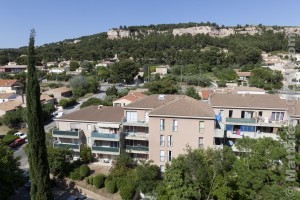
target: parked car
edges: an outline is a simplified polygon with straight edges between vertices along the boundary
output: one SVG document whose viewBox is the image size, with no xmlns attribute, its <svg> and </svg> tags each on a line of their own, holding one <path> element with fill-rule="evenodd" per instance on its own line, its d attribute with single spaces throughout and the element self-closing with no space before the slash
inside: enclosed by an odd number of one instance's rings
<svg viewBox="0 0 300 200">
<path fill-rule="evenodd" d="M 22 177 L 27 181 L 28 181 L 30 177 L 29 172 L 30 171 L 25 171 L 22 173 Z"/>
<path fill-rule="evenodd" d="M 13 135 L 15 135 L 19 137 L 19 138 L 26 139 L 27 138 L 27 134 L 22 132 L 18 132 Z"/>
<path fill-rule="evenodd" d="M 25 143 L 26 143 L 25 139 L 21 138 L 19 138 L 17 139 L 10 144 L 9 146 L 12 148 L 19 146 Z"/>
</svg>

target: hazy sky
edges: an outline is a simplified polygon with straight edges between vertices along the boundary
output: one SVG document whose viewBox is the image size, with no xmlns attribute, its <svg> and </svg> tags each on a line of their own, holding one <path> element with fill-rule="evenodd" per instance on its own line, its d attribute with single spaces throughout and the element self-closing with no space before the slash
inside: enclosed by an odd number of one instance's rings
<svg viewBox="0 0 300 200">
<path fill-rule="evenodd" d="M 0 48 L 13 48 L 27 45 L 30 31 L 34 27 L 37 33 L 36 40 L 37 45 L 54 42 L 107 31 L 111 28 L 118 27 L 121 25 L 144 25 L 165 23 L 196 22 L 215 22 L 220 25 L 253 24 L 300 26 L 300 1 L 294 0 L 287 1 L 277 0 L 179 0 L 93 0 L 0 0 Z"/>
</svg>

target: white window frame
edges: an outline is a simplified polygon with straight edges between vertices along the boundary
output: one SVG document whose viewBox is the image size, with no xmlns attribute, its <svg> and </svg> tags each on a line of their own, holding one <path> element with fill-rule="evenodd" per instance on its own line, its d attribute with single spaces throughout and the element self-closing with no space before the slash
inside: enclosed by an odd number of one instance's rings
<svg viewBox="0 0 300 200">
<path fill-rule="evenodd" d="M 168 159 L 167 157 L 169 163 L 170 162 L 172 161 L 172 151 L 168 151 Z"/>
<path fill-rule="evenodd" d="M 199 121 L 199 132 L 200 134 L 204 134 L 205 130 L 205 122 L 203 121 Z M 204 126 L 201 126 L 202 125 Z"/>
<path fill-rule="evenodd" d="M 87 130 L 92 130 L 92 124 L 87 124 Z"/>
<path fill-rule="evenodd" d="M 164 131 L 165 129 L 165 119 L 160 119 L 160 131 Z"/>
<path fill-rule="evenodd" d="M 178 120 L 174 119 L 172 123 L 172 130 L 173 132 L 177 132 L 178 130 Z"/>
<path fill-rule="evenodd" d="M 160 135 L 160 145 L 161 147 L 165 146 L 165 136 L 164 135 Z"/>
<path fill-rule="evenodd" d="M 137 122 L 137 111 L 126 111 L 126 117 L 127 121 L 132 122 Z"/>
<path fill-rule="evenodd" d="M 203 137 L 199 137 L 198 140 L 198 146 L 199 148 L 203 148 L 204 146 L 204 138 Z M 203 142 L 200 142 L 201 141 Z"/>
<path fill-rule="evenodd" d="M 172 135 L 168 135 L 168 147 L 172 147 L 173 145 Z"/>
<path fill-rule="evenodd" d="M 163 162 L 165 161 L 165 151 L 164 150 L 160 150 L 160 161 Z"/>
</svg>

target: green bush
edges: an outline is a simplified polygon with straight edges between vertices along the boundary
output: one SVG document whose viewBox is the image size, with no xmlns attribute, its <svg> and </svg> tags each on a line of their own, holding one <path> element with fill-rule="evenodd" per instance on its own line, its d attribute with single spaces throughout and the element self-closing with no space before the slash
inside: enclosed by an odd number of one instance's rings
<svg viewBox="0 0 300 200">
<path fill-rule="evenodd" d="M 7 134 L 11 134 L 12 135 L 17 132 L 19 131 L 15 129 L 12 129 L 8 131 Z"/>
<path fill-rule="evenodd" d="M 4 144 L 8 145 L 18 138 L 19 137 L 11 134 L 8 134 L 4 136 L 2 140 Z"/>
<path fill-rule="evenodd" d="M 94 177 L 90 176 L 92 177 L 88 177 L 89 181 L 89 184 L 93 185 L 93 181 Z"/>
<path fill-rule="evenodd" d="M 120 193 L 121 198 L 122 196 L 122 200 L 131 200 L 135 193 L 135 188 L 133 184 L 127 184 L 123 186 L 122 186 L 119 191 Z"/>
<path fill-rule="evenodd" d="M 100 174 L 96 176 L 93 178 L 93 185 L 97 188 L 103 188 L 104 186 L 105 181 L 106 177 L 104 174 Z"/>
<path fill-rule="evenodd" d="M 70 178 L 73 180 L 81 180 L 80 170 L 81 169 L 77 168 L 76 169 L 75 168 L 73 172 L 70 172 Z"/>
<path fill-rule="evenodd" d="M 84 164 L 80 166 L 80 174 L 81 178 L 87 177 L 88 176 L 90 172 L 90 168 L 85 164 Z"/>
<path fill-rule="evenodd" d="M 114 179 L 106 179 L 105 182 L 105 186 L 106 190 L 110 193 L 115 193 L 117 191 L 116 182 Z"/>
<path fill-rule="evenodd" d="M 61 107 L 66 108 L 72 106 L 76 104 L 76 99 L 74 98 L 70 98 L 72 99 L 61 99 L 59 102 L 59 106 L 63 106 Z"/>
<path fill-rule="evenodd" d="M 86 179 L 86 183 L 89 184 L 90 184 L 90 177 L 87 177 Z"/>
</svg>

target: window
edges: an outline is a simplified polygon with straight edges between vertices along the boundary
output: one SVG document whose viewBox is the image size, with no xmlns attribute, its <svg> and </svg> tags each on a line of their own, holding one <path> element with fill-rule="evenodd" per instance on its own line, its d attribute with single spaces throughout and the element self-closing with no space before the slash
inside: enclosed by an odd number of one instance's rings
<svg viewBox="0 0 300 200">
<path fill-rule="evenodd" d="M 173 120 L 173 124 L 172 128 L 173 132 L 177 132 L 178 128 L 178 121 L 177 120 Z"/>
<path fill-rule="evenodd" d="M 172 159 L 172 151 L 168 151 L 168 161 L 171 161 Z"/>
<path fill-rule="evenodd" d="M 160 165 L 160 170 L 161 172 L 165 172 L 165 166 L 164 165 Z"/>
<path fill-rule="evenodd" d="M 199 124 L 199 132 L 200 134 L 204 134 L 204 132 L 205 126 L 204 121 L 200 121 Z"/>
<path fill-rule="evenodd" d="M 90 144 L 91 144 L 91 137 L 88 137 L 87 143 Z"/>
<path fill-rule="evenodd" d="M 160 130 L 163 131 L 165 130 L 165 119 L 160 119 Z"/>
<path fill-rule="evenodd" d="M 262 113 L 264 112 L 260 111 L 259 110 L 258 116 L 261 117 L 262 117 Z"/>
<path fill-rule="evenodd" d="M 127 121 L 137 121 L 137 112 L 133 111 L 126 111 L 126 117 Z"/>
<path fill-rule="evenodd" d="M 223 116 L 224 110 L 220 110 L 220 111 L 219 115 L 222 116 Z"/>
<path fill-rule="evenodd" d="M 165 146 L 165 139 L 164 135 L 160 135 L 160 146 Z"/>
<path fill-rule="evenodd" d="M 274 121 L 282 121 L 284 117 L 284 112 L 272 112 L 271 120 Z"/>
<path fill-rule="evenodd" d="M 203 137 L 199 137 L 199 142 L 198 140 L 199 148 L 203 148 L 204 146 L 204 138 Z"/>
<path fill-rule="evenodd" d="M 233 112 L 233 110 L 229 110 L 229 118 L 232 118 Z"/>
<path fill-rule="evenodd" d="M 171 147 L 173 144 L 172 139 L 172 135 L 168 135 L 168 147 Z"/>
<path fill-rule="evenodd" d="M 241 118 L 249 118 L 247 119 L 253 118 L 253 111 L 242 111 L 241 114 Z"/>
<path fill-rule="evenodd" d="M 162 163 L 165 159 L 164 160 L 165 154 L 165 153 L 162 149 L 160 152 L 160 160 Z"/>
<path fill-rule="evenodd" d="M 92 129 L 92 125 L 91 124 L 87 124 L 87 130 L 91 130 Z"/>
</svg>

